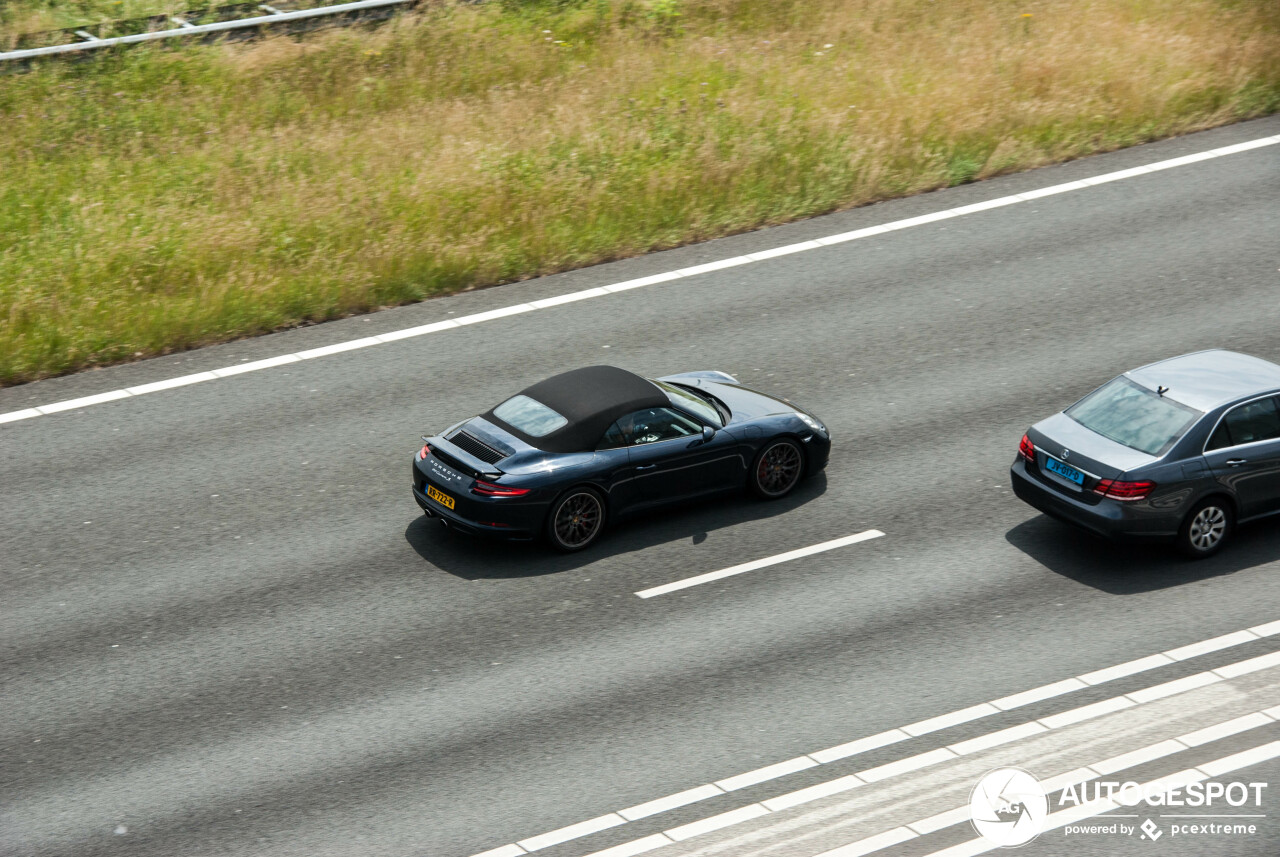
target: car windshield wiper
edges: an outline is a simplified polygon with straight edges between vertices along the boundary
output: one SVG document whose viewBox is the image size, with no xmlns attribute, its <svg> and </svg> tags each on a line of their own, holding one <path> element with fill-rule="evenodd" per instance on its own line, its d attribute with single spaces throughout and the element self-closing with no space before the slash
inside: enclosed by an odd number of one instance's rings
<svg viewBox="0 0 1280 857">
<path fill-rule="evenodd" d="M 731 412 L 725 403 L 713 395 L 702 389 L 681 385 L 682 388 L 707 401 L 717 412 L 721 419 L 722 426 L 728 425 L 731 416 Z"/>
<path fill-rule="evenodd" d="M 731 417 L 731 412 L 727 405 L 716 397 L 710 394 L 705 394 L 720 415 L 722 421 L 722 425 L 727 426 Z"/>
</svg>

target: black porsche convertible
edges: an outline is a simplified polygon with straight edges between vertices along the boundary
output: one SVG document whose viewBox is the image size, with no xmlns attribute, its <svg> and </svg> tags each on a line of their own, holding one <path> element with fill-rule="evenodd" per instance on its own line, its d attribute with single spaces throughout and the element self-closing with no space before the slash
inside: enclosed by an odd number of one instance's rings
<svg viewBox="0 0 1280 857">
<path fill-rule="evenodd" d="M 532 385 L 488 411 L 424 439 L 413 463 L 413 496 L 425 513 L 457 531 L 525 541 L 543 534 L 551 546 L 562 551 L 579 551 L 597 540 L 608 521 L 663 504 L 748 489 L 765 500 L 787 496 L 803 478 L 825 467 L 830 451 L 830 434 L 820 419 L 787 401 L 743 387 L 731 375 L 716 371 L 696 371 L 651 380 L 612 366 L 592 366 L 563 373 Z"/>
</svg>

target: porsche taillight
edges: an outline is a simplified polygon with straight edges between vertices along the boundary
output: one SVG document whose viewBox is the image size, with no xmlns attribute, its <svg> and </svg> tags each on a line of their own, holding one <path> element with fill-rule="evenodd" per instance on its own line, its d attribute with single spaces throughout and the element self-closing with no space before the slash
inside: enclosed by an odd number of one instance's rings
<svg viewBox="0 0 1280 857">
<path fill-rule="evenodd" d="M 471 489 L 472 493 L 482 496 L 500 498 L 522 496 L 529 493 L 531 489 L 523 488 L 518 488 L 477 480 L 475 484 Z"/>
</svg>

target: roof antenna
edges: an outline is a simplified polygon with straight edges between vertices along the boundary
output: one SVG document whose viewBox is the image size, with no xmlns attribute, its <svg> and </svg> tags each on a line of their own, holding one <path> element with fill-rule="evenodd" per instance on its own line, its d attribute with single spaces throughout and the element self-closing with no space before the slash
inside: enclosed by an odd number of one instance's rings
<svg viewBox="0 0 1280 857">
<path fill-rule="evenodd" d="M 1167 392 L 1168 392 L 1169 388 L 1164 386 L 1158 385 L 1157 390 L 1158 395 L 1161 397 Z"/>
</svg>

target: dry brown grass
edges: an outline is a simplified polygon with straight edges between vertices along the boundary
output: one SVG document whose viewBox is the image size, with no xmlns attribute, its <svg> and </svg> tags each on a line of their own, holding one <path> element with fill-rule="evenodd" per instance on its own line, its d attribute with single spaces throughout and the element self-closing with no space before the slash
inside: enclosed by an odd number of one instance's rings
<svg viewBox="0 0 1280 857">
<path fill-rule="evenodd" d="M 11 383 L 86 366 L 591 263 L 1036 165 L 1271 112 L 1280 107 L 1280 4 L 1199 0 L 690 0 L 673 20 L 645 2 L 592 2 L 560 13 L 461 7 L 409 18 L 375 32 L 338 31 L 304 42 L 278 39 L 246 46 L 129 53 L 90 66 L 50 68 L 0 81 L 0 117 L 11 132 L 0 139 L 0 382 Z"/>
</svg>

